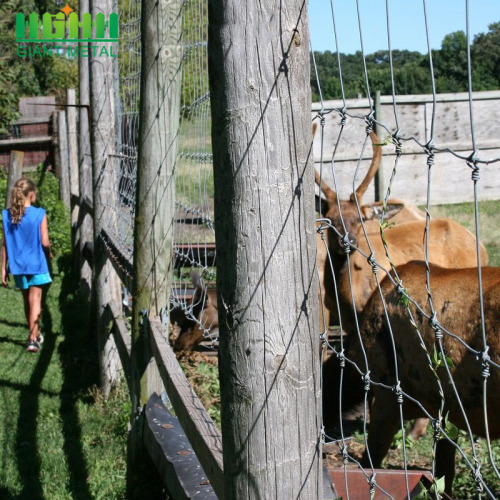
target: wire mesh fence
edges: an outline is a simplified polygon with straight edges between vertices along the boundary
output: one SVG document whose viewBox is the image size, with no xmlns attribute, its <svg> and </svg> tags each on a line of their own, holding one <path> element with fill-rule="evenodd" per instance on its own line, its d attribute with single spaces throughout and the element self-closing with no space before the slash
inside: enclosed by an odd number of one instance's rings
<svg viewBox="0 0 500 500">
<path fill-rule="evenodd" d="M 423 113 L 409 113 L 402 107 L 395 75 L 398 66 L 392 58 L 390 21 L 386 26 L 392 92 L 383 113 L 378 111 L 365 59 L 370 48 L 363 45 L 363 26 L 359 15 L 358 25 L 363 63 L 359 71 L 365 97 L 355 102 L 346 99 L 338 46 L 331 47 L 337 58 L 341 99 L 334 104 L 323 99 L 323 84 L 312 52 L 312 70 L 316 76 L 319 99 L 311 116 L 317 127 L 314 142 L 318 189 L 318 262 L 322 326 L 318 341 L 329 348 L 329 358 L 324 360 L 323 398 L 326 440 L 338 443 L 336 462 L 346 471 L 360 467 L 366 479 L 367 492 L 392 498 L 391 490 L 377 482 L 377 470 L 398 431 L 401 453 L 391 464 L 407 471 L 411 466 L 408 419 L 429 418 L 432 436 L 420 451 L 427 458 L 419 463 L 438 477 L 447 473 L 446 489 L 450 493 L 454 452 L 458 452 L 461 470 L 468 470 L 477 494 L 493 498 L 500 495 L 500 477 L 496 462 L 499 452 L 492 441 L 500 437 L 497 421 L 499 372 L 500 362 L 495 334 L 498 321 L 496 291 L 500 277 L 495 269 L 482 269 L 488 257 L 481 239 L 479 202 L 482 187 L 481 176 L 496 171 L 500 157 L 495 150 L 483 150 L 477 124 L 485 118 L 476 115 L 479 104 L 472 87 L 472 60 L 468 57 L 469 92 L 465 98 L 466 118 L 461 117 L 461 143 L 455 147 L 441 141 L 441 113 L 446 112 L 435 89 L 432 50 L 428 47 L 428 74 L 433 91 Z M 183 5 L 183 65 L 179 149 L 176 165 L 174 279 L 171 295 L 172 320 L 178 320 L 178 348 L 191 347 L 203 339 L 216 347 L 218 334 L 217 301 L 214 290 L 216 272 L 210 103 L 207 70 L 207 4 L 201 0 L 186 0 Z M 119 0 L 121 26 L 115 95 L 117 147 L 105 166 L 113 173 L 116 192 L 107 199 L 108 212 L 114 214 L 105 225 L 107 250 L 132 280 L 132 270 L 140 95 L 140 0 Z M 461 171 L 468 171 L 475 228 L 472 233 L 456 222 L 433 216 L 434 205 L 440 202 L 447 183 L 440 180 L 439 195 L 434 179 L 450 156 Z M 379 203 L 362 203 L 381 164 L 388 174 Z M 399 187 L 411 185 L 417 169 L 425 179 L 424 192 L 419 192 L 420 208 L 407 201 L 408 191 Z M 358 449 L 346 425 L 346 412 L 359 404 L 361 421 Z M 335 6 L 331 3 L 333 38 L 337 43 Z M 354 157 L 352 165 L 344 165 L 347 153 Z M 408 498 L 412 495 L 407 475 L 405 488 Z M 330 326 L 335 326 L 336 338 L 332 340 Z M 411 169 L 404 161 L 411 155 Z M 424 26 L 429 26 L 424 8 Z M 385 8 L 390 20 L 390 5 Z M 346 497 L 350 498 L 346 479 Z"/>
<path fill-rule="evenodd" d="M 469 471 L 466 493 L 495 498 L 500 492 L 497 455 L 491 440 L 498 438 L 495 412 L 499 357 L 496 349 L 494 291 L 499 274 L 495 268 L 482 268 L 487 262 L 486 250 L 481 242 L 479 203 L 481 191 L 481 172 L 499 161 L 498 152 L 480 150 L 476 124 L 480 120 L 475 113 L 478 105 L 472 87 L 472 62 L 470 58 L 470 35 L 467 30 L 468 75 L 467 114 L 460 122 L 467 139 L 454 150 L 443 144 L 437 130 L 441 124 L 433 67 L 433 51 L 428 47 L 428 72 L 432 87 L 432 104 L 427 108 L 428 116 L 415 114 L 409 119 L 398 106 L 398 88 L 394 76 L 398 68 L 392 59 L 391 24 L 387 23 L 388 57 L 390 64 L 392 116 L 377 114 L 365 58 L 369 47 L 364 46 L 360 11 L 358 2 L 358 28 L 363 63 L 360 76 L 364 83 L 362 104 L 345 99 L 341 60 L 336 46 L 341 99 L 334 105 L 323 100 L 321 78 L 317 82 L 320 100 L 313 120 L 320 125 L 315 141 L 318 156 L 316 180 L 321 186 L 322 202 L 318 203 L 318 249 L 326 266 L 320 270 L 324 325 L 323 340 L 327 345 L 328 320 L 339 325 L 344 334 L 328 346 L 334 351 L 324 366 L 323 401 L 327 440 L 337 441 L 337 463 L 347 469 L 361 467 L 366 478 L 366 492 L 392 498 L 390 489 L 384 489 L 377 481 L 377 471 L 399 431 L 401 453 L 392 465 L 408 470 L 413 442 L 406 439 L 410 429 L 405 421 L 424 416 L 430 420 L 432 437 L 421 451 L 428 458 L 423 467 L 430 468 L 436 478 L 446 475 L 446 485 L 442 483 L 428 494 L 433 497 L 444 489 L 451 494 L 454 471 L 454 454 L 458 454 L 461 473 Z M 432 179 L 450 156 L 460 160 L 459 168 L 468 171 L 475 227 L 472 233 L 452 220 L 432 217 L 433 205 L 441 203 Z M 362 204 L 363 196 L 381 161 L 389 162 L 390 176 L 379 205 Z M 417 169 L 425 171 L 426 180 L 420 208 L 407 203 L 395 187 L 400 179 L 406 185 L 412 183 Z M 346 414 L 357 404 L 362 422 L 357 449 L 351 433 L 346 431 Z M 349 168 L 343 165 L 343 153 L 354 146 L 356 159 Z M 337 11 L 331 2 L 333 39 L 337 42 Z M 409 148 L 413 154 L 411 167 L 401 164 Z M 424 0 L 423 22 L 429 39 L 426 4 Z M 422 118 L 426 121 L 423 134 L 415 133 Z M 319 74 L 313 51 L 312 67 L 317 79 Z M 412 496 L 406 475 L 406 497 Z M 466 1 L 466 25 L 469 26 L 469 7 Z M 390 5 L 386 3 L 386 16 L 390 20 Z M 346 480 L 346 494 L 349 498 L 349 485 Z M 477 434 L 486 440 L 478 442 Z"/>
<path fill-rule="evenodd" d="M 215 239 L 213 215 L 214 211 L 214 186 L 212 162 L 210 114 L 210 100 L 208 84 L 207 51 L 208 19 L 206 1 L 190 0 L 184 3 L 183 20 L 184 53 L 181 98 L 181 116 L 178 159 L 176 169 L 175 271 L 171 300 L 172 308 L 180 314 L 179 337 L 176 345 L 179 349 L 191 347 L 205 338 L 214 346 L 217 339 L 217 314 L 205 314 L 207 307 L 213 309 L 216 301 L 214 290 L 215 275 Z"/>
</svg>

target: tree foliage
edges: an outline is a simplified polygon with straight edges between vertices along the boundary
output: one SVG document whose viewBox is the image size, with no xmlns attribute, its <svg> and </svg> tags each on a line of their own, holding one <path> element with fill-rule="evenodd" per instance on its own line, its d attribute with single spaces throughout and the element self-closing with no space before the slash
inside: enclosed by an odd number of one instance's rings
<svg viewBox="0 0 500 500">
<path fill-rule="evenodd" d="M 26 16 L 35 11 L 40 15 L 46 12 L 57 13 L 61 7 L 56 0 L 1 0 L 0 5 L 0 44 L 2 51 L 0 58 L 0 133 L 5 133 L 18 116 L 18 98 L 25 96 L 48 95 L 55 94 L 59 102 L 65 98 L 65 88 L 76 88 L 78 84 L 78 68 L 77 61 L 62 56 L 58 57 L 30 57 L 21 58 L 17 53 L 18 46 L 15 34 L 15 17 L 18 12 L 23 12 Z M 74 10 L 78 10 L 78 0 L 72 0 L 71 5 Z"/>
<path fill-rule="evenodd" d="M 377 89 L 384 95 L 392 95 L 392 78 L 394 81 L 395 94 L 424 94 L 432 92 L 432 86 L 429 55 L 407 50 L 393 50 L 392 55 L 392 77 L 391 76 L 391 63 L 388 51 L 379 51 L 365 56 L 369 88 L 372 95 Z M 362 55 L 359 51 L 354 54 L 338 54 L 326 51 L 313 53 L 317 68 L 311 67 L 311 83 L 314 100 L 318 100 L 320 87 L 324 99 L 354 98 L 367 95 L 367 87 Z M 440 49 L 431 51 L 437 93 L 468 91 L 467 41 L 465 33 L 461 30 L 444 36 Z M 473 91 L 500 89 L 500 22 L 491 24 L 488 32 L 476 35 L 471 45 L 472 75 Z M 340 78 L 339 59 L 343 78 Z"/>
</svg>

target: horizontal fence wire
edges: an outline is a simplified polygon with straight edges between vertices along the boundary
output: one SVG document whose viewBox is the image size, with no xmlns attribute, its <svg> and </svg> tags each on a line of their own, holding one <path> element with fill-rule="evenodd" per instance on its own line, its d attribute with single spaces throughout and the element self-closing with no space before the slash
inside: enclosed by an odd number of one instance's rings
<svg viewBox="0 0 500 500">
<path fill-rule="evenodd" d="M 392 87 L 392 115 L 378 116 L 366 64 L 366 48 L 360 4 L 356 1 L 362 60 L 358 78 L 365 83 L 361 100 L 346 100 L 337 31 L 338 12 L 331 1 L 332 31 L 337 59 L 341 98 L 333 105 L 322 98 L 322 82 L 312 46 L 312 70 L 320 98 L 313 113 L 314 145 L 318 188 L 318 266 L 323 324 L 320 340 L 329 347 L 330 358 L 324 360 L 323 399 L 325 441 L 337 443 L 337 452 L 330 458 L 338 466 L 343 467 L 347 478 L 349 469 L 360 468 L 366 477 L 366 492 L 394 499 L 390 488 L 380 486 L 376 471 L 399 431 L 401 452 L 390 463 L 406 471 L 411 464 L 408 420 L 421 417 L 429 419 L 433 437 L 426 442 L 424 466 L 436 477 L 444 473 L 438 460 L 442 443 L 456 452 L 461 473 L 468 470 L 477 495 L 494 499 L 500 492 L 500 477 L 491 438 L 499 438 L 496 422 L 498 372 L 500 357 L 497 351 L 494 291 L 500 273 L 482 268 L 487 258 L 481 238 L 479 200 L 482 194 L 481 171 L 499 161 L 498 151 L 481 151 L 475 125 L 486 117 L 474 115 L 478 103 L 473 92 L 469 31 L 467 35 L 469 89 L 461 133 L 467 137 L 459 152 L 439 143 L 443 135 L 437 133 L 445 106 L 438 106 L 425 0 L 422 22 L 426 29 L 429 65 L 428 70 L 433 89 L 427 116 L 414 113 L 410 119 L 398 105 L 398 89 L 394 77 L 397 67 L 392 58 L 390 4 L 386 2 L 386 25 Z M 460 161 L 457 170 L 468 172 L 467 188 L 474 212 L 473 233 L 454 222 L 433 217 L 433 206 L 442 202 L 432 178 L 451 157 Z M 381 161 L 389 167 L 390 176 L 379 204 L 363 203 L 363 180 L 370 180 L 370 164 L 376 168 L 378 152 L 383 155 Z M 412 184 L 417 169 L 425 172 L 426 184 L 414 199 L 424 200 L 421 209 L 404 200 L 397 187 Z M 347 431 L 347 410 L 352 410 L 355 402 L 362 422 L 358 439 Z M 335 342 L 328 342 L 328 324 L 337 324 L 347 334 Z M 411 169 L 401 160 L 409 146 L 414 154 Z M 355 498 L 351 484 L 346 480 L 346 498 Z M 346 150 L 356 159 L 350 163 L 344 162 Z M 413 495 L 406 475 L 406 497 Z M 412 120 L 426 119 L 424 128 Z M 469 9 L 466 1 L 466 25 L 469 26 Z M 421 263 L 404 267 L 410 260 Z M 372 135 L 376 128 L 382 137 Z"/>
</svg>

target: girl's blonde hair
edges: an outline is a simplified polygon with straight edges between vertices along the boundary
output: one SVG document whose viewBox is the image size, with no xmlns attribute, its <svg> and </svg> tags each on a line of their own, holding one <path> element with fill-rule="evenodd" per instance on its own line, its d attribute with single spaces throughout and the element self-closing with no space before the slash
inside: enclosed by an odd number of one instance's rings
<svg viewBox="0 0 500 500">
<path fill-rule="evenodd" d="M 20 222 L 25 212 L 25 198 L 32 192 L 36 192 L 36 187 L 34 183 L 28 178 L 23 177 L 17 180 L 12 191 L 12 198 L 10 211 L 11 219 L 12 224 L 16 224 Z"/>
</svg>

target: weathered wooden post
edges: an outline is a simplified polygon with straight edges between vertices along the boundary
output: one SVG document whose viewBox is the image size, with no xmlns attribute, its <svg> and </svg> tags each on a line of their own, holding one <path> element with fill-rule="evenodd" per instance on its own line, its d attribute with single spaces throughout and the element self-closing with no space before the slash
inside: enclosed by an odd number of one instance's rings
<svg viewBox="0 0 500 500">
<path fill-rule="evenodd" d="M 92 216 L 93 206 L 92 172 L 90 142 L 90 134 L 89 123 L 90 115 L 89 62 L 88 58 L 80 57 L 79 62 L 79 102 L 82 107 L 79 108 L 79 177 L 80 209 L 78 215 L 80 265 L 80 288 L 83 298 L 89 299 L 92 287 L 92 264 L 88 258 L 93 241 L 93 220 Z M 89 0 L 80 0 L 80 12 L 89 12 Z"/>
<path fill-rule="evenodd" d="M 10 155 L 8 175 L 7 183 L 6 204 L 5 202 L 6 207 L 10 207 L 12 199 L 12 190 L 16 181 L 22 176 L 22 172 L 25 154 L 24 151 L 11 150 Z"/>
<path fill-rule="evenodd" d="M 162 392 L 162 385 L 150 349 L 148 334 L 148 317 L 160 315 L 162 311 L 168 315 L 173 271 L 173 229 L 175 190 L 174 167 L 176 161 L 180 111 L 180 94 L 182 51 L 181 39 L 182 29 L 182 0 L 143 0 L 141 16 L 141 86 L 138 158 L 134 239 L 134 292 L 132 334 L 132 390 L 133 418 L 137 417 L 140 411 L 154 391 Z M 129 438 L 129 489 L 133 487 L 133 469 L 141 449 L 140 425 L 134 425 Z"/>
<path fill-rule="evenodd" d="M 375 175 L 374 181 L 375 191 L 375 201 L 383 200 L 385 195 L 384 189 L 383 168 L 383 159 L 381 159 L 381 163 Z M 376 91 L 374 102 L 375 114 L 375 119 L 377 120 L 375 124 L 375 132 L 381 141 L 383 140 L 381 136 L 384 132 L 383 127 L 379 124 L 382 120 L 381 111 L 381 95 L 380 91 Z"/>
<path fill-rule="evenodd" d="M 106 245 L 106 225 L 112 225 L 115 214 L 113 207 L 113 202 L 116 190 L 112 183 L 114 176 L 113 172 L 115 148 L 115 112 L 113 82 L 113 58 L 90 53 L 90 81 L 91 121 L 91 139 L 94 216 L 94 270 L 93 274 L 97 315 L 97 335 L 101 377 L 101 386 L 105 394 L 109 393 L 112 383 L 118 380 L 120 372 L 120 362 L 114 339 L 109 330 L 108 325 L 110 319 L 109 303 L 121 304 L 121 291 L 119 279 L 110 261 Z M 93 0 L 90 5 L 91 18 L 95 20 L 98 13 L 103 13 L 108 20 L 113 8 L 113 0 Z M 113 50 L 116 54 L 116 45 Z"/>
<path fill-rule="evenodd" d="M 76 94 L 75 89 L 67 89 L 67 102 L 66 113 L 68 144 L 68 160 L 69 182 L 70 205 L 71 211 L 71 219 L 73 242 L 74 247 L 78 243 L 79 235 L 77 235 L 77 228 L 79 205 L 79 186 L 78 163 L 78 140 L 77 135 L 76 106 Z"/>
<path fill-rule="evenodd" d="M 68 140 L 66 114 L 64 111 L 58 111 L 58 142 L 59 164 L 59 176 L 60 198 L 68 209 L 70 208 L 70 186 L 69 171 L 68 158 L 69 160 L 68 151 Z"/>
<path fill-rule="evenodd" d="M 322 499 L 321 462 L 320 368 L 319 364 L 318 283 L 315 270 L 314 177 L 311 146 L 311 96 L 309 78 L 309 39 L 307 5 L 303 0 L 250 2 L 238 0 L 212 0 L 209 4 L 209 74 L 211 94 L 215 189 L 215 220 L 220 340 L 219 356 L 222 406 L 222 429 L 224 456 L 225 497 L 229 499 L 262 499 Z"/>
</svg>

